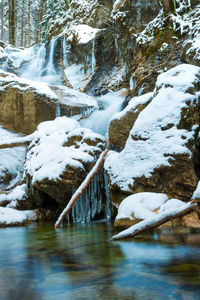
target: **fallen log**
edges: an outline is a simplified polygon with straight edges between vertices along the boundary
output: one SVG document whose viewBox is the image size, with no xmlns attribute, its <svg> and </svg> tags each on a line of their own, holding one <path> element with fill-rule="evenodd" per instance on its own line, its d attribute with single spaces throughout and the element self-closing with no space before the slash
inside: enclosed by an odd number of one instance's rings
<svg viewBox="0 0 200 300">
<path fill-rule="evenodd" d="M 125 230 L 124 230 L 116 235 L 112 236 L 108 241 L 118 240 L 136 236 L 137 235 L 149 230 L 154 229 L 168 221 L 170 221 L 179 217 L 181 217 L 192 211 L 198 208 L 197 204 L 198 205 L 194 200 L 190 202 L 182 205 L 182 206 L 178 208 L 173 210 L 173 209 L 166 212 L 161 213 L 154 217 L 148 218 L 132 226 Z"/>
<path fill-rule="evenodd" d="M 68 204 L 61 214 L 60 215 L 56 223 L 55 224 L 55 228 L 58 228 L 63 219 L 73 206 L 75 202 L 87 187 L 92 179 L 98 171 L 100 167 L 104 160 L 104 159 L 108 152 L 108 148 L 106 148 L 99 157 L 96 163 L 92 169 L 88 174 L 85 179 L 76 191 L 72 196 Z"/>
<path fill-rule="evenodd" d="M 28 146 L 32 141 L 34 137 L 34 134 L 29 135 L 24 137 L 15 138 L 7 140 L 9 141 L 1 142 L 0 145 L 0 149 L 11 148 L 24 146 Z"/>
</svg>

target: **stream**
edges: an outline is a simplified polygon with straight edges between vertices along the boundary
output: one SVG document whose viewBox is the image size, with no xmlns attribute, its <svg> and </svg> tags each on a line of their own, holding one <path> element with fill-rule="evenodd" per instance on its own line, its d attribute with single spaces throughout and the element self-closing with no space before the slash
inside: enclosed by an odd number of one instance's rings
<svg viewBox="0 0 200 300">
<path fill-rule="evenodd" d="M 113 227 L 109 223 L 97 221 L 85 224 L 75 224 L 67 225 L 55 231 L 52 224 L 33 224 L 27 227 L 5 228 L 0 228 L 0 239 L 4 241 L 0 246 L 0 288 L 1 294 L 0 299 L 4 300 L 9 299 L 15 300 L 32 299 L 50 300 L 71 299 L 92 299 L 157 299 L 199 299 L 200 287 L 200 233 L 183 235 L 162 234 L 147 235 L 130 240 L 110 243 L 105 241 L 113 234 Z"/>
</svg>

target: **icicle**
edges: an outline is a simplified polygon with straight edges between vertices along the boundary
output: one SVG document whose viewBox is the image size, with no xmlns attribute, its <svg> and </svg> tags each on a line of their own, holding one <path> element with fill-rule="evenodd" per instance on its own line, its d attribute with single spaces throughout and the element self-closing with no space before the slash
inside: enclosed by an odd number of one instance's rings
<svg viewBox="0 0 200 300">
<path fill-rule="evenodd" d="M 105 190 L 106 196 L 106 207 L 105 211 L 106 219 L 110 220 L 111 218 L 111 214 L 110 199 L 110 194 L 109 190 L 108 177 L 106 173 L 104 173 Z"/>
<path fill-rule="evenodd" d="M 60 117 L 61 116 L 60 103 L 58 100 L 56 107 L 56 117 Z"/>
<path fill-rule="evenodd" d="M 136 84 L 136 82 L 133 76 L 134 76 L 134 74 L 130 77 L 129 84 L 130 90 L 133 90 L 135 88 Z"/>
<path fill-rule="evenodd" d="M 95 50 L 95 39 L 93 39 L 92 52 L 92 73 L 94 73 L 96 65 Z"/>
<path fill-rule="evenodd" d="M 66 41 L 65 35 L 64 34 L 63 41 L 63 62 L 64 68 L 67 68 L 68 66 L 67 52 Z"/>
</svg>

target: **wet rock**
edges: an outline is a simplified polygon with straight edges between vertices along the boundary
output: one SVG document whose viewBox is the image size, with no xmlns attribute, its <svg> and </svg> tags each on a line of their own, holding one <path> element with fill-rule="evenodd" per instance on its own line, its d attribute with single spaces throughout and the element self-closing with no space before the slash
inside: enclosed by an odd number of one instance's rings
<svg viewBox="0 0 200 300">
<path fill-rule="evenodd" d="M 66 116 L 71 117 L 69 116 L 79 115 L 79 118 L 87 117 L 89 115 L 95 110 L 98 109 L 98 105 L 96 99 L 91 96 L 88 95 L 84 93 L 81 93 L 77 91 L 67 87 L 61 86 L 51 86 L 51 89 L 54 91 L 58 98 L 59 103 L 57 109 L 57 115 L 62 116 Z"/>
</svg>

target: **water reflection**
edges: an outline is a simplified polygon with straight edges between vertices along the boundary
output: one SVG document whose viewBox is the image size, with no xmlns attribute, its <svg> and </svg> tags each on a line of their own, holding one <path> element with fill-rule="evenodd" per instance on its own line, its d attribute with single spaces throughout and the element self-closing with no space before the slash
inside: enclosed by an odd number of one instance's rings
<svg viewBox="0 0 200 300">
<path fill-rule="evenodd" d="M 112 235 L 112 227 L 108 224 L 97 222 L 87 224 L 80 224 L 68 225 L 54 232 L 53 226 L 49 224 L 33 225 L 28 227 L 0 229 L 0 237 L 1 241 L 0 250 L 0 288 L 1 294 L 0 299 L 30 299 L 49 299 L 74 299 L 149 299 L 199 299 L 200 285 L 200 257 L 199 246 L 200 234 L 192 234 L 185 236 L 171 236 L 161 235 L 148 236 L 132 240 L 109 243 L 105 241 Z"/>
</svg>

